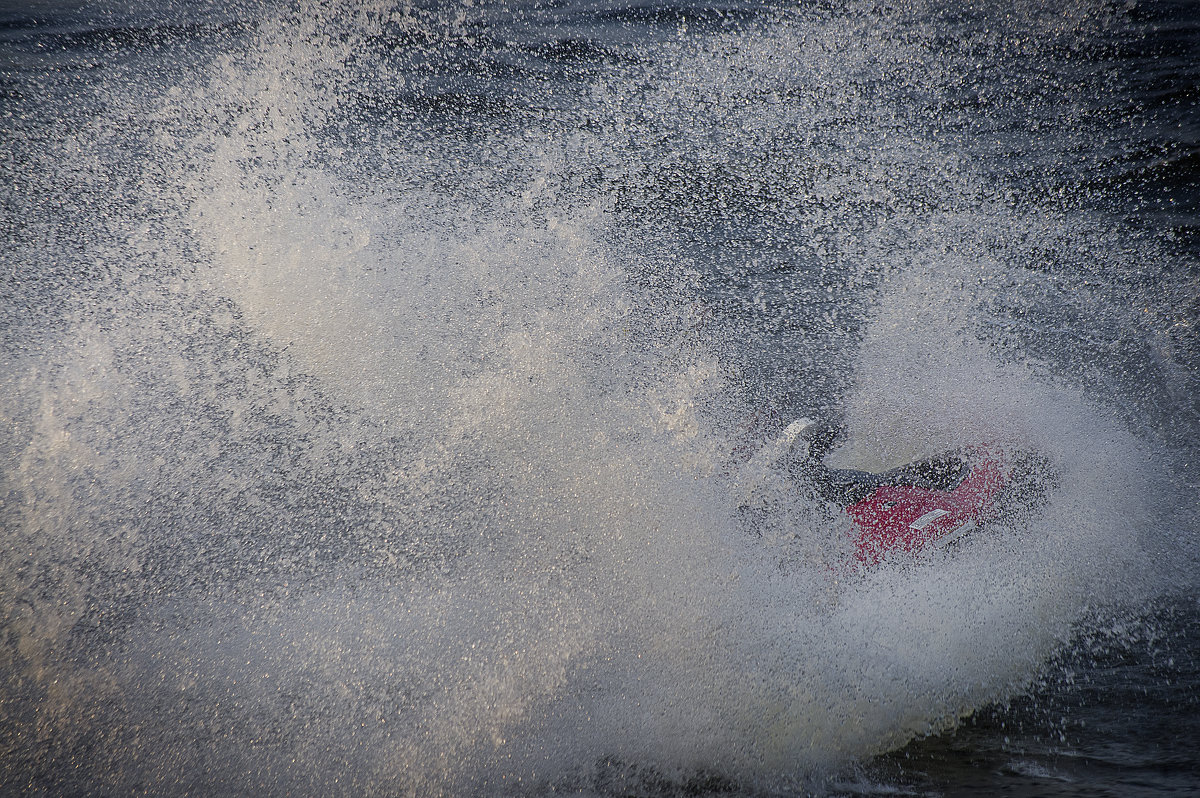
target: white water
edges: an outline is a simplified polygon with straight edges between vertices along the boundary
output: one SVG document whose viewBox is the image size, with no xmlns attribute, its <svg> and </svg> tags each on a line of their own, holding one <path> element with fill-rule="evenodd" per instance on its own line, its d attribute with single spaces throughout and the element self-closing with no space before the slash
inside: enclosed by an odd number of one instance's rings
<svg viewBox="0 0 1200 798">
<path fill-rule="evenodd" d="M 695 299 L 678 287 L 647 288 L 611 195 L 561 189 L 575 170 L 612 168 L 623 112 L 642 94 L 599 81 L 592 94 L 615 115 L 602 133 L 562 138 L 553 130 L 498 131 L 486 144 L 504 168 L 438 162 L 436 149 L 376 144 L 383 180 L 343 167 L 349 154 L 317 132 L 353 82 L 347 60 L 393 11 L 357 10 L 349 16 L 318 7 L 261 28 L 199 79 L 161 88 L 147 121 L 146 204 L 177 209 L 149 229 L 118 215 L 114 239 L 93 252 L 114 265 L 103 314 L 85 301 L 53 343 L 10 360 L 5 395 L 21 425 L 4 475 L 11 508 L 2 586 L 13 647 L 2 664 L 37 700 L 11 703 L 9 720 L 63 750 L 92 736 L 109 749 L 91 762 L 96 782 L 164 791 L 464 794 L 582 783 L 613 763 L 683 777 L 711 771 L 749 786 L 804 785 L 1021 690 L 1089 608 L 1143 591 L 1147 447 L 1125 430 L 1117 414 L 1049 367 L 997 355 L 974 323 L 1007 264 L 923 249 L 880 265 L 888 235 L 868 236 L 858 259 L 835 253 L 873 285 L 859 344 L 834 366 L 853 376 L 845 404 L 852 437 L 841 458 L 876 466 L 980 440 L 1035 450 L 1049 458 L 1059 480 L 1038 517 L 968 543 L 952 558 L 849 576 L 836 567 L 847 545 L 844 525 L 772 473 L 749 515 L 729 487 L 750 406 L 727 337 L 697 324 Z M 855 96 L 839 71 L 857 72 L 835 23 L 673 49 L 655 101 L 672 113 L 746 70 L 820 81 L 815 98 Z M 962 218 L 942 209 L 923 218 L 923 238 L 958 238 L 963 228 L 1023 224 L 986 205 Z M 923 145 L 898 143 L 880 163 L 842 163 L 852 174 L 937 156 Z M 73 626 L 114 627 L 118 642 L 80 649 Z M 924 191 L 972 183 L 941 161 Z M 814 189 L 853 209 L 861 197 L 823 177 Z M 880 36 L 863 56 L 921 57 Z M 672 244 L 666 235 L 645 245 L 651 262 Z"/>
</svg>

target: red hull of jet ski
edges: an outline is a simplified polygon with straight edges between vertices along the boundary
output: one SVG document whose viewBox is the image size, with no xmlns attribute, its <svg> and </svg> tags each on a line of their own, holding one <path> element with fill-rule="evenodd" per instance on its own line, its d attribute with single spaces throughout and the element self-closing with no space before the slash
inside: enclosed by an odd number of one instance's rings
<svg viewBox="0 0 1200 798">
<path fill-rule="evenodd" d="M 973 528 L 976 523 L 985 519 L 1007 481 L 1006 473 L 998 459 L 988 454 L 976 452 L 967 475 L 953 489 L 939 490 L 909 485 L 881 484 L 867 496 L 847 507 L 847 512 L 857 531 L 853 544 L 853 555 L 864 566 L 876 565 L 896 553 L 913 554 L 931 544 L 948 544 Z"/>
</svg>

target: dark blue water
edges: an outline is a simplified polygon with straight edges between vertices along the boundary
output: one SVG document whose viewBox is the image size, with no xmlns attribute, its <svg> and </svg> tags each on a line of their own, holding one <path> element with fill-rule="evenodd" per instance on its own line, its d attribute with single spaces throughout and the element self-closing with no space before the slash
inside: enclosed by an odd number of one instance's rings
<svg viewBox="0 0 1200 798">
<path fill-rule="evenodd" d="M 1200 789 L 1200 554 L 1196 497 L 1200 474 L 1200 10 L 1192 3 L 335 3 L 6 3 L 0 11 L 0 357 L 0 792 L 46 794 L 1127 795 L 1190 794 Z M 840 464 L 877 469 L 966 444 L 1034 450 L 1051 465 L 1043 503 L 936 558 L 847 574 L 848 522 L 775 468 L 747 475 L 747 453 L 803 415 L 846 420 Z"/>
</svg>

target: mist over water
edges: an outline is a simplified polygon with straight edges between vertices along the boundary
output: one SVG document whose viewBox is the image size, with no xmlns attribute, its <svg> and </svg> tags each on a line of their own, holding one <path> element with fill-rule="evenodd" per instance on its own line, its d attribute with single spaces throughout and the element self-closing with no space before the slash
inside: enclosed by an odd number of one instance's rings
<svg viewBox="0 0 1200 798">
<path fill-rule="evenodd" d="M 1195 783 L 1196 619 L 1197 284 L 1194 93 L 1169 88 L 1194 76 L 1195 20 L 1168 4 L 778 5 L 313 4 L 5 10 L 0 38 L 5 128 L 0 471 L 0 780 L 11 793 L 542 794 L 864 793 L 963 785 L 949 767 L 893 768 L 886 754 L 956 740 L 1002 762 L 981 787 L 1051 791 L 1082 779 L 1055 757 L 1103 757 L 1069 717 L 1094 719 L 1073 686 L 1102 684 L 1112 704 L 1174 682 L 1178 748 L 1149 748 L 1137 765 L 1162 788 Z M 1051 466 L 1045 501 L 946 552 L 865 572 L 848 567 L 850 523 L 777 466 L 746 475 L 757 449 L 802 415 L 846 419 L 849 439 L 830 459 L 876 470 L 965 445 L 1041 454 Z M 1135 661 L 1129 682 L 1107 682 L 1112 655 Z M 1148 68 L 1150 32 L 1176 60 Z M 1162 159 L 1193 175 L 1174 183 L 1154 177 Z M 1006 723 L 1041 728 L 1011 746 Z"/>
</svg>

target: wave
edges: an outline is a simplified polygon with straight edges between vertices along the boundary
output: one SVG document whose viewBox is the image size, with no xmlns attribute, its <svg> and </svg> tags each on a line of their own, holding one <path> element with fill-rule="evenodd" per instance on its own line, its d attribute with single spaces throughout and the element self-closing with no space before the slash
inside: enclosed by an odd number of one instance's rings
<svg viewBox="0 0 1200 798">
<path fill-rule="evenodd" d="M 66 247 L 68 220 L 17 202 L 29 227 L 13 237 L 15 264 L 55 278 L 5 297 L 10 304 L 44 309 L 10 331 L 3 405 L 12 422 L 3 453 L 3 772 L 47 788 L 418 794 L 620 789 L 641 779 L 705 789 L 805 789 L 1026 688 L 1099 606 L 1139 604 L 1187 579 L 1151 556 L 1162 549 L 1189 556 L 1186 518 L 1165 520 L 1153 500 L 1179 487 L 1157 481 L 1165 446 L 1130 423 L 1137 393 L 1107 380 L 1120 366 L 1078 356 L 1161 341 L 1139 326 L 1138 303 L 1151 293 L 1129 260 L 1161 251 L 1111 236 L 1094 211 L 1015 197 L 953 136 L 940 136 L 967 62 L 937 48 L 948 21 L 877 12 L 772 11 L 723 16 L 669 8 L 645 14 L 541 19 L 537 7 L 434 10 L 317 3 L 223 27 L 224 49 L 181 72 L 155 71 L 144 95 L 97 76 L 113 105 L 55 146 L 85 154 L 63 167 L 22 149 L 36 188 L 51 196 L 87 163 L 95 193 L 79 201 L 78 240 Z M 849 542 L 843 520 L 774 471 L 751 507 L 730 480 L 740 458 L 794 414 L 844 412 L 852 437 L 836 457 L 874 467 L 978 441 L 1037 449 L 1060 476 L 1043 512 L 936 559 L 855 575 L 837 570 Z M 1034 9 L 1022 22 L 1072 41 L 1113 20 L 1082 8 L 1072 26 Z M 586 41 L 616 24 L 601 45 L 570 50 L 587 68 L 544 72 L 564 41 Z M 117 37 L 137 54 L 158 44 L 158 33 Z M 1030 265 L 1029 250 L 1060 253 L 1046 270 Z M 1106 278 L 1101 254 L 1122 258 L 1118 277 Z M 115 143 L 105 125 L 132 118 Z M 1161 373 L 1187 373 L 1169 354 Z M 906 114 L 934 109 L 929 125 Z"/>
</svg>

